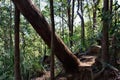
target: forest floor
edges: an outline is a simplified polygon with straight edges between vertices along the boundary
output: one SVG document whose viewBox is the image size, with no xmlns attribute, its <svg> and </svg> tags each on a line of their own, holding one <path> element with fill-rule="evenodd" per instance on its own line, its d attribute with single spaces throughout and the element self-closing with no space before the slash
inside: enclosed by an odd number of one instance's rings
<svg viewBox="0 0 120 80">
<path fill-rule="evenodd" d="M 106 79 L 109 80 L 120 80 L 120 72 L 113 71 L 115 72 L 113 73 L 109 71 L 110 72 L 106 71 L 109 77 L 109 78 Z M 44 74 L 39 77 L 37 77 L 30 80 L 50 80 L 50 71 L 46 71 Z M 55 77 L 55 80 L 78 80 L 76 79 L 70 78 L 68 79 L 68 75 L 61 75 L 63 76 L 59 75 L 56 79 Z M 103 76 L 101 75 L 100 74 L 99 79 L 93 79 L 96 80 L 103 80 Z M 77 79 L 79 80 L 81 80 L 81 79 Z M 84 80 L 85 80 L 87 79 L 82 79 Z M 111 74 L 112 74 L 112 75 L 111 76 Z M 89 79 L 88 78 L 88 80 L 89 80 Z"/>
<path fill-rule="evenodd" d="M 109 70 L 109 73 L 107 70 L 103 72 L 106 73 L 106 71 L 109 77 L 107 80 L 120 80 L 120 72 L 112 71 L 111 73 Z M 37 77 L 30 80 L 50 80 L 50 71 L 46 71 L 44 74 L 39 77 Z M 70 75 L 63 74 L 65 75 L 62 74 L 60 75 L 59 75 L 54 79 L 56 80 L 75 80 L 77 79 L 70 78 L 68 79 L 68 76 Z M 103 80 L 103 74 L 102 76 L 101 74 L 99 79 L 94 79 L 97 80 Z M 80 80 L 79 78 L 78 80 Z M 83 80 L 85 80 L 84 78 Z M 114 73 L 113 74 L 113 72 L 114 72 Z"/>
<path fill-rule="evenodd" d="M 107 65 L 106 69 L 105 67 L 104 70 L 99 74 L 98 78 L 94 79 L 95 80 L 103 80 L 104 77 L 108 77 L 107 78 L 106 80 L 120 80 L 120 71 L 114 67 L 110 65 Z M 101 71 L 102 68 L 100 63 L 95 61 L 95 57 L 87 56 L 82 57 L 84 58 L 79 58 L 82 64 L 82 65 L 86 66 L 87 65 L 88 67 L 89 65 L 92 70 L 93 74 L 95 74 Z M 70 74 L 66 74 L 64 71 L 62 72 L 61 73 L 56 76 L 58 77 L 55 77 L 55 80 L 86 80 L 86 79 L 73 79 L 73 77 L 70 78 L 71 75 Z M 31 79 L 32 80 L 50 80 L 50 70 L 43 72 L 39 77 Z M 82 75 L 86 74 L 88 74 L 83 72 L 84 74 Z M 87 80 L 90 80 L 88 78 Z M 69 76 L 69 79 L 68 78 Z"/>
</svg>

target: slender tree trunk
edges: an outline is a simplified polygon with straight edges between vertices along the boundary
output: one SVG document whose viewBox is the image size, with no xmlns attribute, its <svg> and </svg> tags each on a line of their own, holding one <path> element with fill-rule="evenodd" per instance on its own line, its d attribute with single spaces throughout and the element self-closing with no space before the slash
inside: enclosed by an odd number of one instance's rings
<svg viewBox="0 0 120 80">
<path fill-rule="evenodd" d="M 71 0 L 67 0 L 68 2 L 67 1 L 68 5 L 67 8 L 68 18 L 68 22 L 69 32 L 69 36 L 70 48 L 71 48 L 73 44 L 72 39 L 73 32 L 71 20 L 72 20 L 71 17 L 71 4 L 70 6 Z"/>
<path fill-rule="evenodd" d="M 113 35 L 112 39 L 112 43 L 111 46 L 112 44 L 112 49 L 113 51 L 110 55 L 110 64 L 115 65 L 116 63 L 114 55 L 116 54 L 115 48 L 116 50 L 116 48 L 114 44 L 115 44 L 115 36 Z M 113 7 L 112 9 L 113 1 L 114 0 L 110 0 L 109 10 L 110 12 L 110 19 L 109 28 L 112 28 L 112 11 Z"/>
<path fill-rule="evenodd" d="M 10 21 L 9 34 L 10 40 L 9 44 L 10 46 L 9 47 L 10 51 L 8 52 L 12 53 L 13 49 L 13 45 L 12 32 L 12 1 L 10 1 Z"/>
<path fill-rule="evenodd" d="M 115 17 L 114 20 L 115 18 L 114 25 L 117 26 L 117 21 L 118 23 L 117 18 L 117 11 L 115 8 L 114 13 Z M 114 1 L 117 2 L 117 0 Z M 116 6 L 114 7 L 116 8 Z"/>
<path fill-rule="evenodd" d="M 19 43 L 19 28 L 20 16 L 20 12 L 16 6 L 15 7 L 15 28 L 14 26 L 15 30 L 15 47 L 14 60 L 14 69 L 15 73 L 14 71 L 15 76 L 15 80 L 21 80 L 21 76 L 20 65 L 20 56 Z"/>
<path fill-rule="evenodd" d="M 55 39 L 55 30 L 54 17 L 54 13 L 53 0 L 50 0 L 50 8 L 51 16 L 50 14 L 51 18 L 51 23 L 52 27 L 51 38 L 51 80 L 54 80 L 54 53 L 55 47 L 54 43 Z"/>
<path fill-rule="evenodd" d="M 82 0 L 78 0 L 78 6 L 77 13 L 79 16 L 81 20 L 81 42 L 82 46 L 86 47 L 85 46 L 85 34 L 84 23 L 83 10 L 83 5 Z M 79 7 L 81 11 L 81 15 L 79 12 Z"/>
<path fill-rule="evenodd" d="M 109 62 L 109 53 L 108 48 L 109 50 L 108 46 L 109 48 L 108 41 L 109 43 L 108 36 L 108 28 L 109 26 L 108 19 L 103 19 L 103 23 L 102 36 L 102 57 L 103 61 L 108 62 Z M 103 7 L 104 9 L 103 10 L 104 16 L 107 16 L 109 8 L 109 3 L 108 5 L 109 1 L 110 0 L 104 0 L 104 4 Z"/>
<path fill-rule="evenodd" d="M 83 10 L 83 5 L 82 0 L 81 0 L 80 5 L 81 3 L 81 17 L 82 15 L 81 22 L 81 33 L 82 45 L 85 46 L 85 28 L 84 30 L 85 26 L 84 28 L 84 23 Z"/>
<path fill-rule="evenodd" d="M 39 8 L 41 11 L 41 3 L 40 5 L 41 0 L 39 0 Z"/>
<path fill-rule="evenodd" d="M 95 0 L 93 0 L 94 5 L 93 12 L 93 28 L 95 31 L 96 25 L 96 9 Z"/>
<path fill-rule="evenodd" d="M 97 8 L 98 3 L 99 5 L 100 0 L 93 0 L 94 5 L 93 10 L 93 28 L 95 31 L 97 20 L 96 21 L 97 14 L 96 12 Z"/>
<path fill-rule="evenodd" d="M 62 37 L 63 35 L 62 39 L 66 38 L 63 36 L 65 35 L 64 32 L 64 26 L 63 28 L 64 24 L 64 18 L 63 20 L 64 16 L 64 12 L 63 14 L 64 8 L 61 8 L 61 13 L 62 11 L 61 15 L 62 15 L 61 27 Z M 63 0 L 60 1 L 62 2 L 61 6 L 63 6 Z"/>
<path fill-rule="evenodd" d="M 112 9 L 113 4 L 113 0 L 108 1 L 110 2 L 110 8 L 109 6 L 110 10 L 109 8 L 110 12 L 111 20 L 110 21 L 109 28 L 113 27 L 112 26 L 112 11 L 113 7 Z"/>
<path fill-rule="evenodd" d="M 73 33 L 74 21 L 74 10 L 75 0 L 73 0 L 72 5 L 72 11 L 71 22 L 71 26 L 70 33 L 71 31 L 70 37 L 72 38 L 73 37 Z M 73 41 L 71 39 L 70 44 L 71 48 L 73 45 Z"/>
<path fill-rule="evenodd" d="M 89 2 L 90 4 L 89 0 L 86 0 L 86 4 L 88 7 L 87 7 L 89 20 L 90 24 L 89 22 L 90 25 L 88 26 L 92 26 L 91 15 L 90 10 L 92 9 L 89 8 Z"/>
<path fill-rule="evenodd" d="M 32 3 L 31 0 L 13 0 L 14 4 L 17 5 L 17 6 L 20 11 L 26 18 L 31 24 L 36 31 L 41 37 L 44 41 L 50 48 L 51 44 L 50 46 L 51 42 L 51 28 L 49 24 L 47 22 L 44 17 Z M 72 54 L 72 53 L 63 42 L 57 35 L 55 35 L 55 39 L 54 44 L 56 46 L 54 52 L 57 57 L 62 63 L 64 68 L 65 68 L 66 72 L 71 73 L 78 72 L 79 70 L 80 61 L 78 60 L 76 56 Z"/>
</svg>

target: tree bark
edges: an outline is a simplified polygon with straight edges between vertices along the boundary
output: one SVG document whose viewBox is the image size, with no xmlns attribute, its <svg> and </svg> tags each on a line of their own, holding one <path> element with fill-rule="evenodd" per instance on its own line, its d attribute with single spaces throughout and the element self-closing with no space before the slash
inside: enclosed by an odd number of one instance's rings
<svg viewBox="0 0 120 80">
<path fill-rule="evenodd" d="M 13 44 L 12 31 L 12 1 L 10 1 L 10 19 L 9 26 L 10 24 L 9 31 L 9 40 L 10 38 L 9 43 L 9 47 L 10 51 L 9 49 L 10 55 L 12 53 L 13 49 Z"/>
<path fill-rule="evenodd" d="M 55 30 L 54 17 L 54 13 L 53 0 L 50 0 L 50 9 L 51 15 L 50 13 L 51 19 L 52 30 L 51 37 L 51 80 L 54 80 L 54 48 L 55 48 L 54 44 L 55 34 Z"/>
<path fill-rule="evenodd" d="M 110 2 L 110 7 L 109 8 L 110 14 L 110 18 L 111 20 L 110 21 L 109 28 L 113 27 L 112 26 L 112 17 L 113 5 L 113 0 L 108 1 Z"/>
<path fill-rule="evenodd" d="M 94 5 L 93 12 L 93 28 L 95 31 L 96 25 L 96 9 L 95 0 L 93 0 Z"/>
<path fill-rule="evenodd" d="M 83 4 L 82 0 L 78 0 L 78 6 L 77 13 L 81 20 L 81 43 L 84 48 L 85 46 L 85 30 L 84 23 L 83 10 Z M 79 9 L 80 8 L 81 13 L 80 15 Z"/>
<path fill-rule="evenodd" d="M 93 0 L 94 5 L 93 12 L 93 28 L 95 31 L 97 20 L 96 19 L 97 15 L 97 11 L 96 13 L 97 9 L 97 5 L 99 4 L 100 0 Z"/>
<path fill-rule="evenodd" d="M 74 21 L 74 10 L 75 0 L 73 0 L 72 3 L 72 13 L 71 20 L 71 24 L 70 33 L 71 31 L 70 37 L 72 38 L 73 37 L 73 33 Z M 73 43 L 73 38 L 70 42 L 70 46 L 72 49 Z"/>
<path fill-rule="evenodd" d="M 73 45 L 72 37 L 73 35 L 73 28 L 71 27 L 73 27 L 71 22 L 72 22 L 71 16 L 72 18 L 71 13 L 71 4 L 70 6 L 71 0 L 67 0 L 68 5 L 67 6 L 68 19 L 68 23 L 69 31 L 69 40 L 70 44 L 69 42 L 70 46 L 70 49 Z M 73 3 L 74 5 L 74 2 Z"/>
<path fill-rule="evenodd" d="M 82 0 L 81 0 L 80 5 L 81 5 L 80 9 L 81 7 L 81 17 L 82 15 L 81 22 L 81 38 L 82 40 L 81 39 L 82 45 L 83 46 L 85 47 L 85 27 L 84 23 L 83 10 L 83 4 Z"/>
<path fill-rule="evenodd" d="M 31 24 L 36 31 L 41 37 L 48 46 L 50 47 L 51 45 L 50 46 L 51 40 L 51 28 L 49 24 L 47 22 L 44 17 L 32 3 L 31 0 L 13 0 L 14 4 L 17 6 L 20 11 L 24 16 Z M 64 69 L 65 67 L 66 72 L 71 73 L 76 72 L 78 71 L 80 62 L 79 61 L 76 56 L 72 54 L 72 53 L 63 42 L 56 34 L 55 37 L 54 46 L 57 46 L 54 49 L 55 54 L 60 61 L 61 62 L 62 62 Z"/>
<path fill-rule="evenodd" d="M 15 7 L 15 47 L 14 60 L 14 70 L 15 80 L 21 80 L 21 76 L 20 67 L 20 56 L 19 43 L 19 28 L 20 16 L 20 12 L 16 6 Z"/>
<path fill-rule="evenodd" d="M 102 39 L 102 57 L 103 61 L 108 62 L 109 62 L 109 56 L 108 45 L 109 47 L 108 42 L 109 42 L 108 37 L 108 26 L 109 28 L 108 17 L 107 19 L 103 18 L 103 27 L 102 32 L 103 30 Z M 109 3 L 108 5 L 109 1 L 110 0 L 104 0 L 103 10 L 104 16 L 108 16 L 107 15 L 109 8 Z"/>
</svg>

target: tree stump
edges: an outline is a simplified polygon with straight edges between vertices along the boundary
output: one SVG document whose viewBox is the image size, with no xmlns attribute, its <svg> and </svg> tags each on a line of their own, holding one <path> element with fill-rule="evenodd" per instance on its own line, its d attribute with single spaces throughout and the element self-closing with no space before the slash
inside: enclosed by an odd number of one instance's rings
<svg viewBox="0 0 120 80">
<path fill-rule="evenodd" d="M 67 80 L 93 80 L 93 74 L 91 66 L 95 63 L 95 61 L 96 57 L 94 56 L 82 56 L 80 59 L 80 64 L 79 71 L 77 73 L 73 73 L 73 74 L 67 76 Z"/>
</svg>

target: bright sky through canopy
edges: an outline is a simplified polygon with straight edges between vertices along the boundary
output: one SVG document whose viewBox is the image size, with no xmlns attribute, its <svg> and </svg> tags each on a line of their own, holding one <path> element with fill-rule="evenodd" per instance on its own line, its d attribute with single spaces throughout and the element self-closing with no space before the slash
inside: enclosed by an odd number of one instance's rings
<svg viewBox="0 0 120 80">
<path fill-rule="evenodd" d="M 118 0 L 119 5 L 120 4 L 120 0 Z"/>
</svg>

